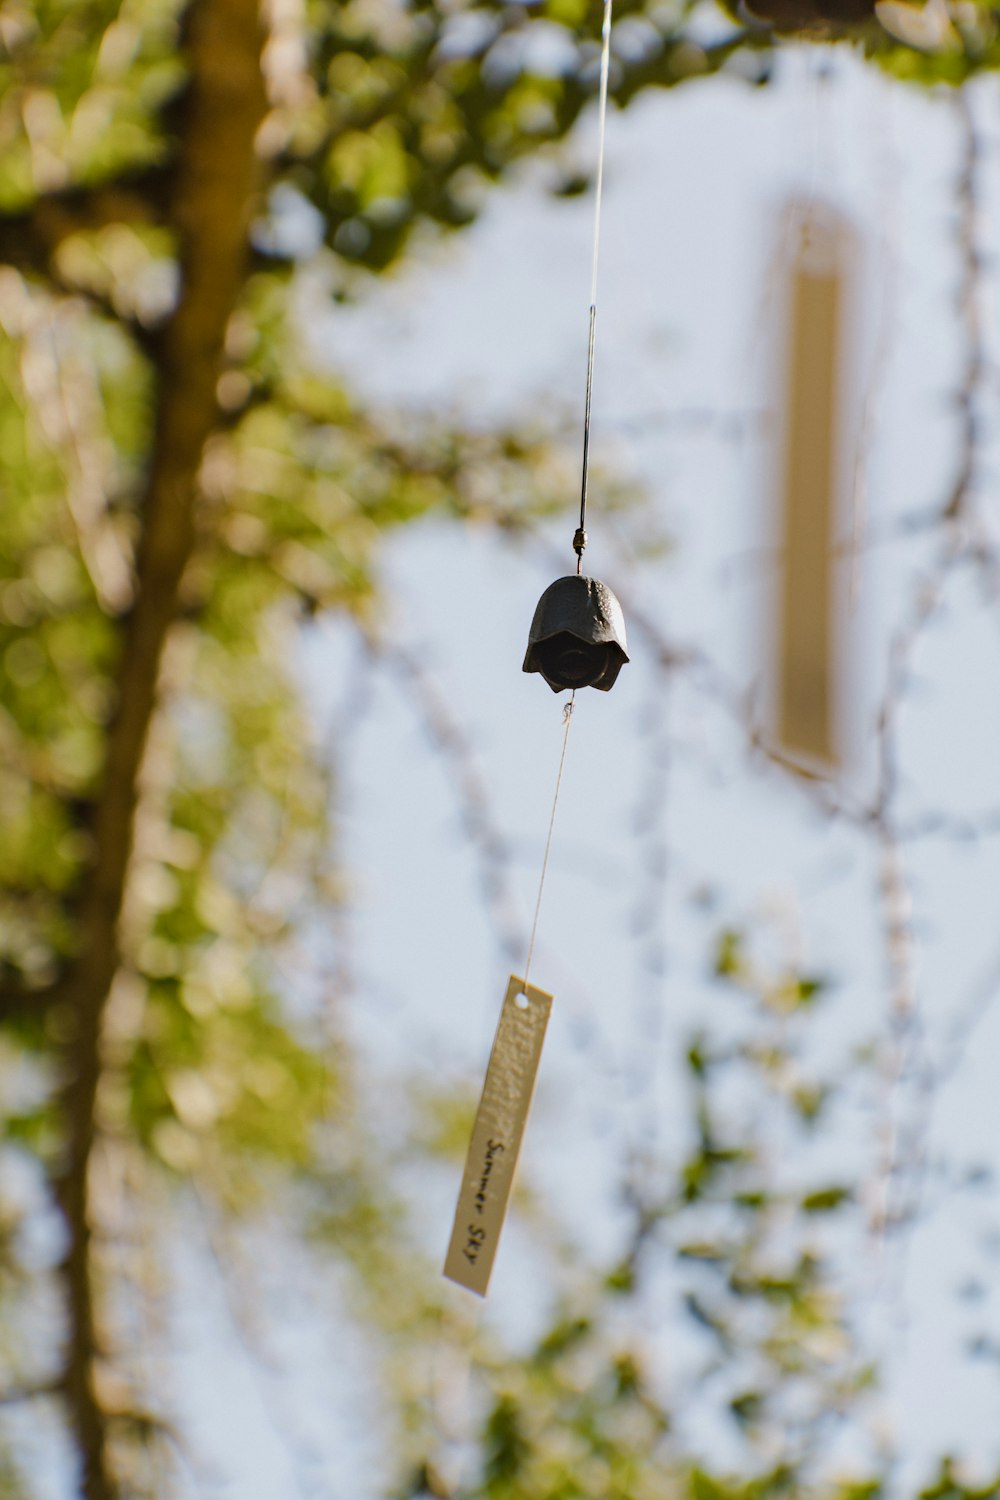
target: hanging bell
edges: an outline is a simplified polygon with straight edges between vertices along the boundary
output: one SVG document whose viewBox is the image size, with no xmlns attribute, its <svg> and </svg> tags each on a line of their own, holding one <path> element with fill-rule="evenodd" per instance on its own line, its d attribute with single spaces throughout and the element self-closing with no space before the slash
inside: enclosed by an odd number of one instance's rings
<svg viewBox="0 0 1000 1500">
<path fill-rule="evenodd" d="M 529 634 L 529 642 L 523 665 L 523 672 L 540 672 L 554 692 L 591 686 L 605 692 L 611 689 L 623 664 L 628 662 L 624 616 L 618 599 L 604 583 L 590 577 L 571 575 L 558 579 L 545 590 L 537 605 Z"/>
</svg>

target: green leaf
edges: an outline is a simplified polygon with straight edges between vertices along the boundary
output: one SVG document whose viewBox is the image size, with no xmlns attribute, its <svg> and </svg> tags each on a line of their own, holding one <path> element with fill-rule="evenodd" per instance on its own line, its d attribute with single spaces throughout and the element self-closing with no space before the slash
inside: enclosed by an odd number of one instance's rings
<svg viewBox="0 0 1000 1500">
<path fill-rule="evenodd" d="M 801 1207 L 807 1213 L 814 1214 L 832 1212 L 853 1198 L 853 1191 L 849 1186 L 838 1185 L 814 1191 L 808 1194 L 801 1199 Z"/>
<path fill-rule="evenodd" d="M 714 959 L 714 972 L 717 977 L 736 980 L 742 976 L 745 968 L 744 949 L 744 934 L 738 929 L 726 929 L 718 936 Z"/>
</svg>

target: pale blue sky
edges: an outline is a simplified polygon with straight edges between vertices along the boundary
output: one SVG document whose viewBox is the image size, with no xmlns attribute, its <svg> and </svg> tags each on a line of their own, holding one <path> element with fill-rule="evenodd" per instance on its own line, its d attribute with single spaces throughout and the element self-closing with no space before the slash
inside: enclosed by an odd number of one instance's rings
<svg viewBox="0 0 1000 1500">
<path fill-rule="evenodd" d="M 673 641 L 699 644 L 742 689 L 758 679 L 766 651 L 773 464 L 764 423 L 748 421 L 741 442 L 723 442 L 724 419 L 765 413 L 774 405 L 776 299 L 767 274 L 780 213 L 789 196 L 823 195 L 857 223 L 865 251 L 859 288 L 858 401 L 865 399 L 883 312 L 891 316 L 889 354 L 873 394 L 877 439 L 869 471 L 868 534 L 858 606 L 845 625 L 852 659 L 853 788 L 863 792 L 872 776 L 868 726 L 883 676 L 885 641 L 927 536 L 898 537 L 899 519 L 939 505 L 952 474 L 957 360 L 954 116 L 947 102 L 903 92 L 836 51 L 834 82 L 822 84 L 817 49 L 786 53 L 775 86 L 758 92 L 725 78 L 645 99 L 609 123 L 594 419 L 596 459 L 647 484 L 657 522 L 677 543 L 669 558 L 623 571 L 594 478 L 587 568 L 634 595 Z M 624 1152 L 652 1136 L 669 1156 L 688 1115 L 673 1058 L 690 1026 L 719 1003 L 706 969 L 714 923 L 752 921 L 798 935 L 807 967 L 838 978 L 819 1031 L 831 1058 L 884 1029 L 886 994 L 871 842 L 821 816 L 797 783 L 748 759 L 744 733 L 693 681 L 681 680 L 668 700 L 671 759 L 663 789 L 650 788 L 647 725 L 663 691 L 639 634 L 613 693 L 579 695 L 532 979 L 557 995 L 523 1167 L 595 1256 L 613 1253 L 620 1227 L 615 1198 Z M 447 776 L 396 685 L 380 674 L 342 763 L 344 860 L 353 873 L 357 999 L 349 1020 L 374 1076 L 420 1064 L 478 1086 L 506 980 Z M 592 206 L 546 198 L 531 167 L 521 183 L 494 195 L 475 230 L 426 251 L 353 308 L 335 308 L 317 336 L 357 389 L 381 400 L 454 405 L 477 418 L 521 413 L 541 398 L 575 412 L 582 402 Z M 525 929 L 532 909 L 559 747 L 561 700 L 519 669 L 535 599 L 555 574 L 549 553 L 430 525 L 404 532 L 387 549 L 383 574 L 399 627 L 427 655 L 435 684 L 467 731 L 498 822 L 513 848 L 510 888 Z M 378 1458 L 358 1407 L 367 1374 L 362 1350 L 318 1348 L 303 1267 L 273 1334 L 278 1369 L 292 1374 L 283 1403 L 247 1380 L 219 1296 L 198 1291 L 201 1273 L 188 1261 L 178 1269 L 198 1300 L 173 1372 L 204 1462 L 215 1461 L 240 1500 L 270 1500 L 297 1492 L 280 1423 L 310 1437 L 331 1495 L 356 1500 L 377 1492 Z M 878 1282 L 867 1261 L 852 1268 L 875 1346 L 889 1361 L 889 1392 L 876 1414 L 910 1457 L 909 1478 L 949 1447 L 995 1465 L 999 1447 L 997 1372 L 962 1358 L 962 1337 L 997 1322 L 996 1298 L 962 1308 L 952 1293 L 979 1266 L 978 1244 L 1000 1224 L 992 1199 L 947 1200 Z M 963 582 L 915 662 L 920 681 L 906 707 L 906 797 L 915 805 L 971 811 L 1000 803 L 1000 643 L 996 617 Z M 926 840 L 911 852 L 921 996 L 933 1045 L 995 954 L 1000 847 Z M 933 1151 L 963 1162 L 996 1161 L 999 1119 L 994 1079 L 1000 1015 L 989 1015 L 934 1113 Z M 536 1314 L 530 1242 L 515 1221 L 507 1228 L 484 1315 L 525 1336 Z M 355 656 L 350 634 L 333 625 L 309 643 L 306 672 L 325 716 L 346 702 Z M 653 898 L 667 965 L 654 993 L 629 917 Z M 443 1174 L 425 1192 L 426 1242 L 443 1256 L 457 1184 Z M 682 1382 L 695 1350 L 679 1322 L 666 1323 L 657 1357 L 667 1384 Z M 863 1109 L 827 1149 L 831 1162 L 860 1163 L 879 1118 Z M 986 89 L 975 92 L 996 201 L 997 114 Z M 575 492 L 567 485 L 565 523 L 553 529 L 570 569 Z M 642 873 L 662 845 L 669 867 L 662 889 Z M 658 816 L 636 835 L 636 806 L 646 802 Z M 577 139 L 583 163 L 595 142 L 590 119 Z M 995 218 L 984 216 L 982 234 L 995 251 Z M 713 891 L 714 918 L 692 898 Z"/>
</svg>

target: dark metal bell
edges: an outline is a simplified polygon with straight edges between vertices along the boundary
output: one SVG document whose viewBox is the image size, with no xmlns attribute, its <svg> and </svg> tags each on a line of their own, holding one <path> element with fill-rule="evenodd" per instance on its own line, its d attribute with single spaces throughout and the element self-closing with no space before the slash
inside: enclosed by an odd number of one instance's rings
<svg viewBox="0 0 1000 1500">
<path fill-rule="evenodd" d="M 545 590 L 537 605 L 529 634 L 529 642 L 523 666 L 524 673 L 540 672 L 554 692 L 591 686 L 607 692 L 612 687 L 623 664 L 628 662 L 624 616 L 619 602 L 611 590 L 597 579 L 576 575 L 559 578 Z"/>
</svg>

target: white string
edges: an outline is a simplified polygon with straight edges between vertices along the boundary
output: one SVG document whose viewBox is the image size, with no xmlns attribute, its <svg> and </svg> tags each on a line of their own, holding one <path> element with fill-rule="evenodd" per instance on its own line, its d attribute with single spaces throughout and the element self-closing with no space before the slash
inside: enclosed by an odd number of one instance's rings
<svg viewBox="0 0 1000 1500">
<path fill-rule="evenodd" d="M 572 719 L 575 697 L 575 688 L 570 699 L 564 708 L 564 728 L 561 752 L 544 853 L 534 914 L 523 979 L 525 992 L 527 991 L 531 965 L 535 947 L 543 892 L 551 848 L 556 814 L 566 756 L 569 731 Z"/>
<path fill-rule="evenodd" d="M 609 73 L 612 0 L 605 0 L 603 13 L 598 130 L 598 157 L 595 194 L 594 234 L 590 304 L 592 312 L 596 306 L 601 218 Z"/>
<path fill-rule="evenodd" d="M 595 356 L 595 339 L 598 274 L 608 92 L 612 6 L 612 0 L 604 0 L 598 119 L 598 155 L 595 194 L 593 243 L 584 424 L 580 514 L 579 529 L 573 542 L 577 555 L 577 573 L 582 572 L 582 554 L 586 541 L 585 529 L 588 482 L 592 393 Z"/>
</svg>

